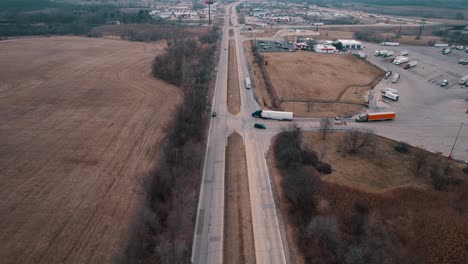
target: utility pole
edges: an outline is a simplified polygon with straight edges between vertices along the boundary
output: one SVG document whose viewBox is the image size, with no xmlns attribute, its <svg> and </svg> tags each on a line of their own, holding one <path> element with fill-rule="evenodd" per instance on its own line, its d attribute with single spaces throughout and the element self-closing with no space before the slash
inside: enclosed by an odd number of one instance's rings
<svg viewBox="0 0 468 264">
<path fill-rule="evenodd" d="M 453 151 L 455 147 L 457 141 L 462 128 L 464 124 L 465 123 L 461 123 L 460 126 L 459 130 L 456 137 L 453 145 L 449 155 L 448 158 L 450 161 L 452 158 Z"/>
<path fill-rule="evenodd" d="M 400 21 L 400 25 L 398 35 L 397 37 L 400 38 L 401 35 L 402 25 L 404 22 L 402 21 Z"/>
<path fill-rule="evenodd" d="M 211 7 L 210 9 L 211 5 L 212 4 L 215 2 L 211 1 L 206 1 L 205 4 L 207 4 L 209 8 L 209 25 L 211 25 Z"/>
</svg>

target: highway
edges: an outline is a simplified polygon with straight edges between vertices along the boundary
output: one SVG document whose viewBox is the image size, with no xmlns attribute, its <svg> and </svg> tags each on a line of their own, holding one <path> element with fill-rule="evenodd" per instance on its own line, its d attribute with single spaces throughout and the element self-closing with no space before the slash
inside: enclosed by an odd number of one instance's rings
<svg viewBox="0 0 468 264">
<path fill-rule="evenodd" d="M 223 231 L 225 148 L 228 136 L 233 132 L 237 132 L 243 137 L 246 149 L 247 164 L 256 256 L 256 263 L 286 263 L 285 245 L 286 239 L 282 238 L 278 222 L 279 208 L 276 207 L 265 157 L 272 137 L 277 133 L 272 130 L 257 130 L 252 127 L 255 122 L 250 113 L 260 108 L 254 99 L 251 90 L 245 89 L 244 80 L 248 73 L 248 69 L 243 47 L 234 7 L 237 3 L 226 6 L 221 45 L 221 52 L 218 65 L 212 110 L 217 112 L 217 117 L 211 119 L 202 181 L 198 207 L 192 252 L 192 263 L 223 263 Z M 228 113 L 226 105 L 227 91 L 228 57 L 228 39 L 236 40 L 236 53 L 238 65 L 238 75 L 241 93 L 241 112 L 234 116 Z M 235 33 L 234 37 L 228 37 L 229 29 L 234 29 Z M 231 16 L 234 27 L 229 27 L 229 20 Z M 232 15 L 228 12 L 231 5 L 233 9 Z"/>
</svg>

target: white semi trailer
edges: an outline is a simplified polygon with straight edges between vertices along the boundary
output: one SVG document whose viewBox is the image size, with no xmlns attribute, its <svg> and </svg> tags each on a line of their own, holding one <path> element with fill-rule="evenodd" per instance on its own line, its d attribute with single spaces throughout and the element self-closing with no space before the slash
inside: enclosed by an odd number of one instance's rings
<svg viewBox="0 0 468 264">
<path fill-rule="evenodd" d="M 246 77 L 245 80 L 245 85 L 246 89 L 251 89 L 251 82 L 249 77 Z"/>
<path fill-rule="evenodd" d="M 293 120 L 293 112 L 276 111 L 266 110 L 258 110 L 252 113 L 252 117 L 262 118 L 265 119 L 284 120 L 290 121 Z"/>
</svg>

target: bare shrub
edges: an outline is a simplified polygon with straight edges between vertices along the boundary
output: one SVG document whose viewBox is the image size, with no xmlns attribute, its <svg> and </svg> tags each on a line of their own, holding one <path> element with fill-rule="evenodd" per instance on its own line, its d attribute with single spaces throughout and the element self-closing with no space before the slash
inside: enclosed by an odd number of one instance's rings
<svg viewBox="0 0 468 264">
<path fill-rule="evenodd" d="M 413 152 L 414 160 L 413 162 L 414 166 L 414 174 L 417 175 L 421 172 L 421 171 L 426 165 L 428 161 L 429 156 L 427 152 L 424 150 L 420 148 L 414 148 Z"/>
<path fill-rule="evenodd" d="M 317 216 L 312 219 L 305 229 L 306 235 L 310 238 L 315 238 L 319 240 L 321 244 L 325 246 L 329 250 L 334 253 L 337 251 L 339 243 L 339 238 L 340 234 L 336 217 L 334 216 Z"/>
<path fill-rule="evenodd" d="M 320 121 L 320 127 L 319 129 L 322 141 L 323 140 L 327 139 L 326 138 L 327 133 L 329 132 L 331 128 L 333 123 L 332 122 L 329 118 L 322 118 Z"/>
<path fill-rule="evenodd" d="M 396 151 L 401 153 L 405 153 L 409 152 L 410 145 L 405 142 L 398 142 L 398 143 L 394 148 Z"/>
<path fill-rule="evenodd" d="M 353 128 L 346 130 L 342 141 L 342 145 L 348 153 L 352 153 L 354 154 L 356 153 L 363 148 L 368 147 L 370 147 L 375 144 L 375 136 L 373 132 L 369 130 L 364 130 Z"/>
<path fill-rule="evenodd" d="M 314 170 L 301 169 L 299 170 L 291 170 L 282 178 L 281 184 L 285 195 L 291 206 L 291 212 L 293 216 L 293 221 L 294 221 L 301 226 L 309 220 L 313 212 L 315 212 L 316 206 L 315 194 L 318 193 L 321 187 L 321 182 L 319 177 Z"/>
<path fill-rule="evenodd" d="M 293 124 L 285 129 L 276 137 L 276 141 L 274 147 L 274 151 L 276 159 L 277 166 L 281 169 L 296 169 L 302 163 L 301 156 L 301 151 L 302 133 L 300 129 L 297 125 Z"/>
<path fill-rule="evenodd" d="M 325 174 L 331 174 L 332 172 L 332 168 L 330 164 L 323 162 L 321 162 L 317 164 L 316 168 L 318 172 Z"/>
</svg>

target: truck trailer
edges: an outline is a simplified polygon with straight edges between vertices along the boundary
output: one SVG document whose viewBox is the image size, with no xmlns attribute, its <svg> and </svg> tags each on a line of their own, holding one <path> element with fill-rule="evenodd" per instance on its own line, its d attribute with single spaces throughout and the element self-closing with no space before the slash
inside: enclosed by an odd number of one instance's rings
<svg viewBox="0 0 468 264">
<path fill-rule="evenodd" d="M 397 57 L 396 57 L 393 63 L 396 65 L 399 65 L 405 63 L 409 61 L 409 58 L 404 56 L 399 56 Z"/>
<path fill-rule="evenodd" d="M 276 111 L 266 110 L 258 110 L 252 113 L 252 117 L 260 118 L 265 119 L 284 120 L 288 121 L 292 121 L 293 119 L 293 112 Z"/>
<path fill-rule="evenodd" d="M 466 76 L 465 76 L 460 79 L 459 84 L 468 86 L 468 75 Z"/>
<path fill-rule="evenodd" d="M 409 62 L 409 63 L 405 65 L 404 69 L 408 69 L 416 66 L 418 63 L 417 61 L 413 61 Z"/>
<path fill-rule="evenodd" d="M 385 46 L 398 46 L 401 44 L 397 42 L 381 42 L 380 45 Z"/>
<path fill-rule="evenodd" d="M 394 120 L 396 116 L 396 113 L 394 112 L 381 112 L 379 113 L 363 113 L 357 116 L 355 120 L 357 121 L 355 122 L 366 122 L 379 121 L 390 120 Z"/>
<path fill-rule="evenodd" d="M 433 45 L 435 46 L 433 47 L 444 47 L 445 48 L 449 46 L 448 44 L 442 43 L 437 43 Z"/>
<path fill-rule="evenodd" d="M 399 73 L 395 73 L 392 79 L 392 83 L 397 83 L 400 77 L 400 74 Z"/>
<path fill-rule="evenodd" d="M 392 51 L 387 51 L 386 53 L 382 55 L 385 59 L 386 58 L 394 55 L 394 52 Z"/>
</svg>

